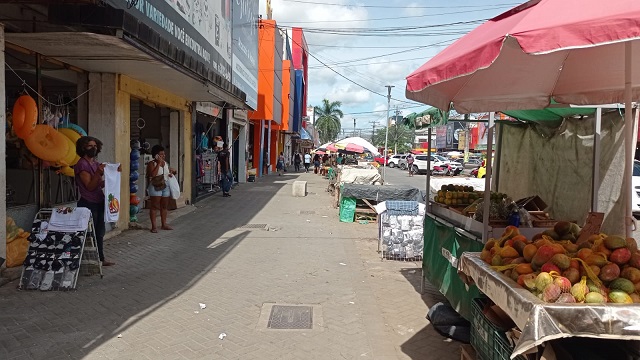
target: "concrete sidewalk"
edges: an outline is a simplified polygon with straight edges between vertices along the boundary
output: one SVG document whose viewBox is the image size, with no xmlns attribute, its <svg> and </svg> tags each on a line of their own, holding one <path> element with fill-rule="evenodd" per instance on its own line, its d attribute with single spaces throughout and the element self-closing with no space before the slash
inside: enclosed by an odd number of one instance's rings
<svg viewBox="0 0 640 360">
<path fill-rule="evenodd" d="M 118 264 L 105 270 L 105 277 L 80 278 L 77 292 L 19 292 L 12 283 L 0 288 L 0 358 L 7 359 L 372 359 L 459 359 L 459 344 L 447 341 L 433 330 L 425 318 L 429 306 L 441 299 L 433 290 L 423 296 L 419 295 L 420 263 L 381 261 L 376 252 L 377 225 L 373 224 L 339 223 L 336 209 L 331 208 L 331 197 L 325 192 L 327 181 L 312 173 L 288 174 L 281 176 L 271 176 L 235 188 L 230 199 L 216 195 L 196 205 L 196 210 L 172 222 L 175 230 L 155 234 L 142 230 L 127 231 L 106 243 L 105 253 Z M 273 330 L 266 327 L 270 304 L 309 305 L 313 312 L 313 328 L 305 330 Z M 298 198 L 291 197 L 291 183 L 296 179 L 308 181 L 308 197 Z"/>
</svg>

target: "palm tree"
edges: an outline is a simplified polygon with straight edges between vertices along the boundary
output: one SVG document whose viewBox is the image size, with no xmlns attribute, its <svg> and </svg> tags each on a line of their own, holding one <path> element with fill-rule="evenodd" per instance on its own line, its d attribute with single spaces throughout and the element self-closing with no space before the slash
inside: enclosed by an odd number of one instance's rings
<svg viewBox="0 0 640 360">
<path fill-rule="evenodd" d="M 339 107 L 343 104 L 339 101 L 330 102 L 328 99 L 322 99 L 322 106 L 315 106 L 314 111 L 318 116 L 315 123 L 315 128 L 319 131 L 321 143 L 324 143 L 335 140 L 341 129 L 341 118 L 343 117 L 343 113 Z"/>
</svg>

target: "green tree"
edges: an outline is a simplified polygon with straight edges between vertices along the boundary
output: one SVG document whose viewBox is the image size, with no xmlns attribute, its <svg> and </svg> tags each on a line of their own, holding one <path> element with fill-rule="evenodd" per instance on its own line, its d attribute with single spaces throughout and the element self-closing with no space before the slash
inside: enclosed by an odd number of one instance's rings
<svg viewBox="0 0 640 360">
<path fill-rule="evenodd" d="M 389 127 L 388 140 L 388 145 L 389 149 L 393 149 L 395 153 L 404 153 L 411 150 L 413 138 L 413 130 L 401 124 L 397 125 L 392 125 Z M 386 128 L 377 129 L 374 139 L 374 145 L 380 147 L 385 147 Z"/>
<path fill-rule="evenodd" d="M 324 143 L 335 140 L 341 129 L 341 118 L 343 117 L 343 113 L 340 109 L 342 103 L 339 101 L 330 102 L 327 98 L 322 100 L 322 105 L 314 107 L 317 118 L 315 124 L 315 129 L 319 132 L 321 143 Z"/>
</svg>

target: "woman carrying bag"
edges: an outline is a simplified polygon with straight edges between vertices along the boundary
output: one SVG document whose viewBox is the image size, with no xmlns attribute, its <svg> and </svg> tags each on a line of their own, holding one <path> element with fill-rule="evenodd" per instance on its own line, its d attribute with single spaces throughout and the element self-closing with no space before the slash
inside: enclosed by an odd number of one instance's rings
<svg viewBox="0 0 640 360">
<path fill-rule="evenodd" d="M 151 233 L 157 233 L 156 222 L 157 211 L 160 210 L 161 224 L 162 230 L 173 230 L 173 228 L 167 224 L 167 216 L 169 201 L 171 197 L 171 192 L 168 182 L 169 178 L 174 176 L 177 172 L 169 167 L 165 159 L 165 150 L 163 146 L 159 145 L 155 145 L 150 152 L 154 159 L 148 163 L 146 171 L 149 184 L 147 190 L 150 200 L 150 209 Z"/>
</svg>

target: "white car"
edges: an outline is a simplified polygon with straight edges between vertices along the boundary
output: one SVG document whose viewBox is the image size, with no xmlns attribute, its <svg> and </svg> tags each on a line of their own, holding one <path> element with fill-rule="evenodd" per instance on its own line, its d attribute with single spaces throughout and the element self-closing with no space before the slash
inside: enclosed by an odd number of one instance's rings
<svg viewBox="0 0 640 360">
<path fill-rule="evenodd" d="M 388 162 L 388 166 L 392 168 L 394 167 L 398 167 L 402 169 L 406 169 L 406 154 L 396 154 L 391 157 Z"/>
<path fill-rule="evenodd" d="M 414 172 L 418 174 L 422 173 L 426 173 L 428 168 L 428 155 L 416 155 L 414 158 L 414 162 L 413 166 L 414 168 Z M 430 170 L 433 175 L 434 167 L 439 167 L 443 168 L 448 166 L 448 163 L 444 162 L 433 155 L 432 154 L 431 159 Z"/>
<path fill-rule="evenodd" d="M 634 160 L 633 172 L 632 181 L 632 195 L 633 199 L 632 208 L 632 213 L 637 216 L 640 216 L 640 161 Z"/>
</svg>

